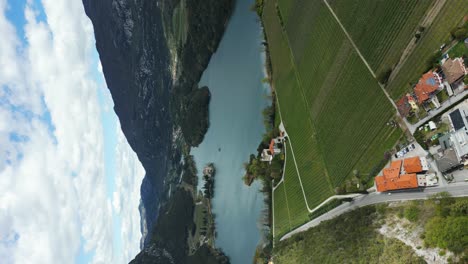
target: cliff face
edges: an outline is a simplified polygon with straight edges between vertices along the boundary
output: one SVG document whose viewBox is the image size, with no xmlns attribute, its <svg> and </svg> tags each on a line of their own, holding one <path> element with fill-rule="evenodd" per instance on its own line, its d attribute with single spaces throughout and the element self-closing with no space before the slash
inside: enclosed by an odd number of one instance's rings
<svg viewBox="0 0 468 264">
<path fill-rule="evenodd" d="M 202 74 L 219 43 L 233 8 L 233 0 L 83 0 L 86 13 L 93 23 L 97 49 L 99 53 L 105 78 L 115 104 L 114 109 L 119 118 L 122 130 L 146 171 L 146 175 L 141 186 L 142 212 L 143 222 L 147 225 L 141 229 L 148 232 L 141 251 L 132 263 L 228 263 L 227 258 L 219 251 L 202 244 L 193 256 L 188 256 L 187 236 L 197 228 L 193 223 L 194 197 L 196 186 L 196 175 L 192 173 L 183 179 L 185 187 L 181 189 L 179 179 L 175 180 L 171 175 L 181 175 L 184 170 L 179 164 L 182 152 L 188 154 L 191 146 L 196 146 L 201 142 L 209 126 L 208 107 L 210 96 L 208 88 L 199 89 L 198 83 Z M 186 36 L 183 42 L 172 45 L 168 29 L 173 28 L 173 16 L 181 10 L 186 10 Z M 173 73 L 175 68 L 178 73 L 176 78 Z M 187 186 L 193 190 L 187 192 Z M 182 135 L 178 139 L 175 135 Z"/>
<path fill-rule="evenodd" d="M 161 21 L 161 13 L 156 1 L 92 0 L 83 0 L 86 13 L 93 23 L 97 48 L 103 68 L 104 75 L 115 105 L 114 109 L 120 120 L 121 127 L 130 145 L 137 155 L 146 171 L 146 175 L 141 189 L 142 195 L 142 201 L 146 211 L 147 224 L 151 228 L 158 213 L 158 205 L 163 189 L 163 182 L 168 169 L 172 124 L 169 108 L 170 91 L 172 86 L 169 70 L 169 56 Z"/>
</svg>

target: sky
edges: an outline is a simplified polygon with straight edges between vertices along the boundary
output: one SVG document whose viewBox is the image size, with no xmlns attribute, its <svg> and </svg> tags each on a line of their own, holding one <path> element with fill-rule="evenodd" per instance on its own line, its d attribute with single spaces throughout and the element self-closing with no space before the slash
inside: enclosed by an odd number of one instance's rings
<svg viewBox="0 0 468 264">
<path fill-rule="evenodd" d="M 140 217 L 138 209 L 140 198 L 140 186 L 145 172 L 121 131 L 119 122 L 113 110 L 113 103 L 102 73 L 102 69 L 96 49 L 91 21 L 87 18 L 81 0 L 0 0 L 0 96 L 0 263 L 128 263 L 139 251 L 140 233 Z"/>
</svg>

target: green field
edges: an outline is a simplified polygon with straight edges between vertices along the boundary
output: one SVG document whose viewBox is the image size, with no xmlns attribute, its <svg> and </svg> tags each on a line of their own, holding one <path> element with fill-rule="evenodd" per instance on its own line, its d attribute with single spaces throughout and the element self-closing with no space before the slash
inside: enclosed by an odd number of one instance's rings
<svg viewBox="0 0 468 264">
<path fill-rule="evenodd" d="M 322 1 L 298 0 L 293 1 L 279 0 L 279 7 L 285 24 L 284 31 L 278 18 L 276 0 L 267 0 L 263 17 L 273 71 L 273 84 L 277 94 L 283 121 L 289 135 L 309 208 L 313 208 L 334 194 L 334 189 L 352 177 L 353 170 L 357 170 L 363 175 L 368 174 L 382 159 L 385 151 L 391 149 L 401 135 L 401 130 L 385 124 L 394 116 L 395 111 L 376 81 L 356 52 L 329 10 Z M 288 200 L 290 225 L 294 228 L 306 221 L 308 211 L 300 204 L 303 199 L 302 189 L 293 179 L 298 177 L 291 153 L 288 152 L 285 177 L 286 198 L 275 191 L 275 237 L 287 232 L 288 225 L 282 222 L 288 217 L 281 214 L 276 201 Z M 300 209 L 305 214 L 299 214 Z"/>
<path fill-rule="evenodd" d="M 450 31 L 460 23 L 465 15 L 468 14 L 468 5 L 466 0 L 451 0 L 446 2 L 446 3 L 435 19 L 430 27 L 425 30 L 415 49 L 410 55 L 401 69 L 395 77 L 389 84 L 387 88 L 393 99 L 397 100 L 400 97 L 411 88 L 409 84 L 411 82 L 416 82 L 424 72 L 428 70 L 430 66 L 427 61 L 439 48 L 442 44 L 447 42 L 450 35 Z"/>
<path fill-rule="evenodd" d="M 341 186 L 358 171 L 361 182 L 369 183 L 384 161 L 384 153 L 392 148 L 402 136 L 402 131 L 386 124 L 394 117 L 395 111 L 381 89 L 378 83 L 364 63 L 323 0 L 266 0 L 263 17 L 273 73 L 273 85 L 277 94 L 283 121 L 290 138 L 299 173 L 291 169 L 291 154 L 286 166 L 285 184 L 277 190 L 283 189 L 282 195 L 274 194 L 280 200 L 289 200 L 289 217 L 284 216 L 279 204 L 275 204 L 275 219 L 282 218 L 279 222 L 275 222 L 275 237 L 303 223 L 306 217 L 298 213 L 304 204 L 291 208 L 301 202 L 302 190 L 298 182 L 293 182 L 289 187 L 287 179 L 301 178 L 308 206 L 312 209 L 334 193 L 335 188 Z M 371 68 L 377 75 L 395 66 L 400 60 L 404 50 L 408 45 L 433 6 L 434 1 L 364 0 L 328 0 L 330 6 Z M 429 27 L 423 29 L 421 36 L 412 52 L 386 88 L 394 100 L 410 89 L 410 83 L 415 82 L 428 67 L 428 60 L 438 49 L 440 45 L 448 41 L 450 30 L 457 26 L 468 12 L 468 6 L 464 0 L 452 0 L 446 2 Z"/>
<path fill-rule="evenodd" d="M 284 183 L 280 183 L 274 192 L 274 209 L 273 207 L 274 213 L 274 231 L 275 237 L 280 237 L 286 233 L 287 231 L 291 230 L 289 211 L 288 206 L 285 188 L 284 187 Z"/>
<path fill-rule="evenodd" d="M 413 37 L 416 31 L 420 21 L 434 0 L 427 0 L 423 1 L 415 0 L 404 1 L 398 0 L 329 0 L 329 3 L 340 20 L 351 36 L 361 52 L 371 67 L 377 75 L 382 72 L 390 68 L 398 62 L 405 48 Z"/>
<path fill-rule="evenodd" d="M 333 193 L 326 175 L 322 157 L 321 157 L 315 137 L 315 131 L 309 119 L 304 119 L 304 115 L 307 111 L 305 100 L 300 95 L 300 91 L 293 66 L 286 40 L 281 33 L 281 27 L 276 16 L 266 16 L 265 19 L 271 19 L 271 23 L 276 23 L 277 26 L 271 29 L 278 30 L 276 33 L 269 36 L 269 41 L 273 44 L 269 47 L 271 53 L 277 55 L 273 61 L 273 72 L 281 64 L 281 71 L 273 74 L 275 86 L 280 87 L 287 87 L 287 89 L 277 89 L 277 95 L 281 107 L 283 101 L 292 102 L 292 104 L 287 104 L 287 111 L 281 110 L 284 123 L 290 133 L 296 134 L 296 137 L 291 134 L 291 140 L 305 189 L 306 194 L 309 206 L 314 207 Z M 287 168 L 294 165 L 292 162 L 292 155 L 288 156 Z M 272 9 L 271 12 L 276 12 L 275 7 L 271 5 Z M 286 188 L 290 185 L 287 181 Z M 289 175 L 285 177 L 288 179 Z"/>
<path fill-rule="evenodd" d="M 463 57 L 468 57 L 468 49 L 462 41 L 461 41 L 453 47 L 448 51 L 448 54 L 450 58 Z"/>
<path fill-rule="evenodd" d="M 296 227 L 304 223 L 308 220 L 308 212 L 304 197 L 295 165 L 293 159 L 290 146 L 286 142 L 286 152 L 287 158 L 285 166 L 285 173 L 284 180 L 277 188 L 274 192 L 275 205 L 274 203 L 275 211 L 275 236 L 279 237 L 289 231 L 294 227 Z"/>
</svg>

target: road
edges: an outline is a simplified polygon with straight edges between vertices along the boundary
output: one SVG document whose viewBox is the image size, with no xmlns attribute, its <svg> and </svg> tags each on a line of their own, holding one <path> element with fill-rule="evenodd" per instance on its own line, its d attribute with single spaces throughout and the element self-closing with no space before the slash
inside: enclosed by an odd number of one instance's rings
<svg viewBox="0 0 468 264">
<path fill-rule="evenodd" d="M 403 119 L 412 135 L 413 135 L 417 128 L 439 113 L 453 106 L 461 101 L 464 97 L 468 95 L 468 90 L 466 90 L 462 92 L 449 98 L 448 100 L 444 102 L 440 108 L 428 112 L 428 116 L 422 119 L 414 125 L 409 123 L 406 119 Z"/>
<path fill-rule="evenodd" d="M 387 202 L 401 201 L 426 199 L 430 196 L 437 193 L 447 191 L 454 197 L 459 197 L 468 196 L 468 183 L 462 182 L 464 183 L 456 183 L 441 187 L 428 187 L 422 190 L 410 191 L 404 191 L 392 193 L 389 195 L 386 193 L 373 193 L 356 197 L 353 201 L 345 203 L 299 227 L 283 236 L 280 240 L 282 241 L 296 234 L 307 230 L 320 224 L 322 221 L 329 220 L 349 211 L 369 205 Z"/>
</svg>

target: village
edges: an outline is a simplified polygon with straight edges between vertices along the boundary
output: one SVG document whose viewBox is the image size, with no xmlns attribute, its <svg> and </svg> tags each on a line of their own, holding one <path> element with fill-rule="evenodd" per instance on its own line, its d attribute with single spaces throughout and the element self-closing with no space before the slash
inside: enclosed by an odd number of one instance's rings
<svg viewBox="0 0 468 264">
<path fill-rule="evenodd" d="M 376 190 L 380 192 L 444 185 L 450 183 L 468 181 L 468 172 L 462 171 L 468 164 L 468 101 L 464 100 L 468 95 L 466 57 L 449 58 L 448 52 L 442 55 L 440 66 L 425 73 L 413 87 L 413 93 L 408 93 L 397 102 L 398 112 L 409 123 L 416 124 L 413 128 L 408 125 L 416 140 L 408 146 L 404 146 L 396 153 L 389 167 L 384 169 L 379 176 L 375 177 Z M 401 158 L 415 152 L 420 155 L 402 159 Z M 463 43 L 468 49 L 468 38 Z"/>
</svg>

